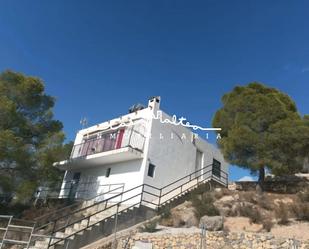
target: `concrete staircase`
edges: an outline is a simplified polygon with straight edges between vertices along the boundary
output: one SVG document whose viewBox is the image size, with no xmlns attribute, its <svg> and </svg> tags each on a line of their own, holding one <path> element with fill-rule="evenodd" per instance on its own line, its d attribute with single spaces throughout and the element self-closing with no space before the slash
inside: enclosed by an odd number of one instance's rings
<svg viewBox="0 0 309 249">
<path fill-rule="evenodd" d="M 89 222 L 86 218 L 69 226 L 64 229 L 64 231 L 60 231 L 55 234 L 51 240 L 51 244 L 58 242 L 56 245 L 49 248 L 66 248 L 63 246 L 67 246 L 67 244 L 74 240 L 76 236 L 81 236 L 87 231 L 91 231 L 95 228 L 100 226 L 101 221 L 107 222 L 107 220 L 114 220 L 116 216 L 117 210 L 117 206 L 113 206 L 101 212 L 99 211 L 104 209 L 103 205 L 96 205 L 92 207 L 87 209 L 83 212 L 83 216 L 87 217 L 88 216 L 97 213 L 89 218 Z M 46 239 L 37 240 L 34 245 L 29 247 L 29 249 L 39 249 L 48 248 L 50 238 L 44 238 Z M 119 204 L 118 209 L 118 213 L 124 213 L 134 209 L 134 207 L 129 207 L 126 205 Z M 66 240 L 59 241 L 62 239 L 60 238 L 66 238 Z"/>
</svg>

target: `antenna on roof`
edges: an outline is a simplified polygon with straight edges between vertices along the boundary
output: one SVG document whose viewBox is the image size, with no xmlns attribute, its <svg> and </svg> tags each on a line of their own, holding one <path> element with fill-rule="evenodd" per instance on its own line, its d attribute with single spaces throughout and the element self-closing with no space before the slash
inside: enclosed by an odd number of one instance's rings
<svg viewBox="0 0 309 249">
<path fill-rule="evenodd" d="M 88 121 L 86 117 L 82 118 L 80 121 L 81 126 L 82 124 L 82 129 L 83 129 L 88 125 Z"/>
<path fill-rule="evenodd" d="M 138 103 L 139 104 L 135 104 L 129 108 L 129 113 L 132 113 L 140 110 L 145 109 L 145 105 L 144 107 L 143 105 Z"/>
</svg>

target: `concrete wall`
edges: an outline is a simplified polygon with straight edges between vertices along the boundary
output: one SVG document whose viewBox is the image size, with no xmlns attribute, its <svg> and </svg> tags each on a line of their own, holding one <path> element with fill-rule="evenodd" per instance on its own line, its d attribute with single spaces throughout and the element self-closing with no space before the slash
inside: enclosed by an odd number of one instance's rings
<svg viewBox="0 0 309 249">
<path fill-rule="evenodd" d="M 192 145 L 191 138 L 191 132 L 187 129 L 181 126 L 177 126 L 170 124 L 162 124 L 159 119 L 154 119 L 152 124 L 151 137 L 149 145 L 148 162 L 155 165 L 155 173 L 154 178 L 147 176 L 148 171 L 148 167 L 146 167 L 145 174 L 145 183 L 155 186 L 160 188 L 194 171 L 195 167 L 195 156 L 196 148 Z M 171 117 L 162 112 L 163 119 L 168 118 L 171 120 Z M 185 135 L 187 139 L 183 139 Z"/>
<path fill-rule="evenodd" d="M 221 170 L 228 174 L 228 164 L 224 159 L 223 155 L 221 154 L 220 150 L 213 145 L 200 138 L 199 138 L 195 140 L 195 144 L 197 149 L 203 152 L 203 162 L 205 166 L 213 163 L 213 158 L 221 163 Z M 225 179 L 224 179 L 222 174 L 221 173 L 221 178 L 220 180 L 224 182 L 227 180 Z"/>
<path fill-rule="evenodd" d="M 195 139 L 192 132 L 188 129 L 182 126 L 177 126 L 173 124 L 162 123 L 157 119 L 152 122 L 151 137 L 149 147 L 148 160 L 148 164 L 150 163 L 155 165 L 155 177 L 151 177 L 147 176 L 148 171 L 148 167 L 146 167 L 145 174 L 145 183 L 155 186 L 160 188 L 174 181 L 199 169 L 207 165 L 212 164 L 214 158 L 215 159 L 221 162 L 221 169 L 226 172 L 228 172 L 228 165 L 225 161 L 219 150 L 201 138 Z M 201 151 L 203 155 L 201 161 L 201 165 L 196 168 L 196 156 L 197 150 Z M 167 119 L 172 120 L 172 117 L 163 112 L 162 113 L 162 120 Z"/>
<path fill-rule="evenodd" d="M 96 195 L 107 191 L 106 186 L 101 186 L 99 185 L 118 184 L 115 186 L 110 188 L 117 188 L 119 185 L 124 184 L 124 190 L 130 189 L 138 185 L 142 184 L 143 176 L 143 172 L 141 172 L 141 168 L 143 160 L 140 160 L 133 160 L 131 161 L 104 165 L 96 167 L 84 168 L 76 170 L 67 171 L 65 176 L 64 181 L 68 181 L 72 180 L 74 173 L 81 172 L 79 184 L 83 184 L 87 182 L 97 182 L 98 187 L 95 194 Z M 109 198 L 115 194 L 111 195 L 105 195 L 97 199 L 99 200 L 103 198 Z M 106 177 L 106 173 L 109 167 L 111 169 L 109 177 Z M 88 198 L 94 196 L 93 192 Z"/>
</svg>

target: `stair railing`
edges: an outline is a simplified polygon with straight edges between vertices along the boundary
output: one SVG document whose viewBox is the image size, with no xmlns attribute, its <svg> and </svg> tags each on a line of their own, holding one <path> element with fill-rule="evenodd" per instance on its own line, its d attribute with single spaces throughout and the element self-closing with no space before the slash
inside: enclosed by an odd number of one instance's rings
<svg viewBox="0 0 309 249">
<path fill-rule="evenodd" d="M 220 177 L 213 175 L 213 164 L 210 164 L 171 183 L 164 186 L 165 187 L 159 188 L 146 184 L 139 185 L 107 199 L 103 200 L 84 208 L 74 211 L 69 214 L 58 218 L 52 221 L 53 224 L 52 235 L 54 235 L 58 232 L 65 231 L 66 228 L 82 222 L 83 220 L 87 220 L 87 226 L 64 237 L 67 239 L 97 224 L 109 219 L 115 215 L 115 213 L 109 214 L 101 219 L 91 222 L 91 218 L 106 211 L 121 205 L 125 206 L 124 208 L 119 210 L 119 214 L 126 211 L 131 208 L 142 205 L 151 205 L 155 208 L 159 208 L 176 197 L 204 182 L 209 180 L 213 180 L 224 186 L 227 186 L 227 173 L 221 170 L 220 171 Z M 82 213 L 95 207 L 100 207 L 100 211 L 92 212 L 88 215 L 82 215 L 82 217 L 78 217 L 77 213 Z M 50 239 L 48 247 L 54 246 L 64 240 L 64 238 L 54 241 Z M 171 193 L 177 189 L 179 189 L 176 195 L 168 196 Z M 191 185 L 187 188 L 184 186 L 194 181 L 197 183 Z M 177 186 L 172 188 L 170 187 L 178 183 L 180 184 Z M 64 225 L 63 219 L 67 221 Z M 149 195 L 154 198 L 149 199 Z M 153 193 L 154 190 L 158 193 Z M 60 227 L 56 226 L 60 224 Z"/>
<path fill-rule="evenodd" d="M 27 249 L 31 248 L 30 247 L 30 246 L 35 245 L 36 242 L 39 241 L 44 241 L 46 239 L 52 239 L 56 240 L 57 239 L 61 239 L 60 237 L 52 236 L 48 235 L 38 234 L 33 233 L 31 236 L 30 240 L 26 248 Z M 65 246 L 67 246 L 70 241 L 69 239 L 65 238 L 64 240 Z M 64 247 L 66 248 L 68 247 L 66 247 Z"/>
<path fill-rule="evenodd" d="M 61 208 L 51 212 L 35 218 L 36 225 L 35 226 L 35 231 L 38 231 L 44 228 L 53 223 L 54 220 L 60 217 L 67 216 L 65 215 L 69 215 L 73 212 L 81 209 L 79 207 L 83 204 L 79 202 Z M 125 190 L 124 189 L 124 183 L 121 183 L 117 184 L 109 184 L 119 186 L 112 189 L 110 187 L 108 192 L 103 192 L 93 197 L 84 200 L 84 202 L 95 201 L 99 198 L 104 197 L 104 195 L 108 195 L 112 194 L 117 195 Z M 96 203 L 93 204 L 89 206 L 92 206 L 96 204 Z M 86 207 L 83 208 L 87 208 L 87 205 Z"/>
<path fill-rule="evenodd" d="M 11 245 L 26 246 L 28 247 L 30 243 L 34 228 L 34 222 L 28 220 L 24 220 L 15 218 L 13 218 L 13 216 L 4 215 L 0 215 L 0 231 L 2 231 L 2 238 L 0 238 L 0 249 L 5 248 L 7 247 L 4 245 Z"/>
<path fill-rule="evenodd" d="M 68 238 L 93 226 L 105 220 L 115 216 L 115 213 L 109 214 L 105 217 L 96 221 L 91 222 L 91 218 L 109 210 L 111 210 L 121 204 L 126 206 L 124 210 L 119 210 L 119 214 L 120 213 L 131 208 L 135 206 L 140 205 L 142 197 L 143 188 L 143 184 L 123 192 L 117 195 L 104 200 L 98 202 L 92 205 L 80 209 L 73 212 L 68 215 L 60 217 L 53 221 L 52 235 L 56 235 L 58 231 L 59 232 L 64 231 L 68 227 L 73 226 L 85 220 L 87 223 L 86 227 L 79 230 L 69 235 L 64 238 Z M 54 246 L 64 240 L 62 239 L 53 242 L 51 238 L 49 242 L 49 247 Z M 80 217 L 77 215 L 82 213 L 87 212 L 88 209 L 92 213 Z M 99 210 L 93 212 L 91 209 L 97 206 Z M 64 224 L 63 220 L 66 220 L 66 223 Z M 100 210 L 100 206 L 104 207 Z M 121 199 L 121 201 L 118 200 Z"/>
</svg>

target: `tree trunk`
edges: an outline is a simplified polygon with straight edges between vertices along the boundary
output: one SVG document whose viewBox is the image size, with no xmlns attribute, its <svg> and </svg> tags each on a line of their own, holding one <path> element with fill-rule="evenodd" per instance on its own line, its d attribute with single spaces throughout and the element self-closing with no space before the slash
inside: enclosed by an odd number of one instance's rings
<svg viewBox="0 0 309 249">
<path fill-rule="evenodd" d="M 258 179 L 259 183 L 263 183 L 265 179 L 265 170 L 264 166 L 261 166 L 259 169 L 259 178 Z"/>
<path fill-rule="evenodd" d="M 257 190 L 259 189 L 262 193 L 264 189 L 264 185 L 263 182 L 264 184 L 265 174 L 265 170 L 264 166 L 261 166 L 259 169 L 259 174 Z"/>
</svg>

